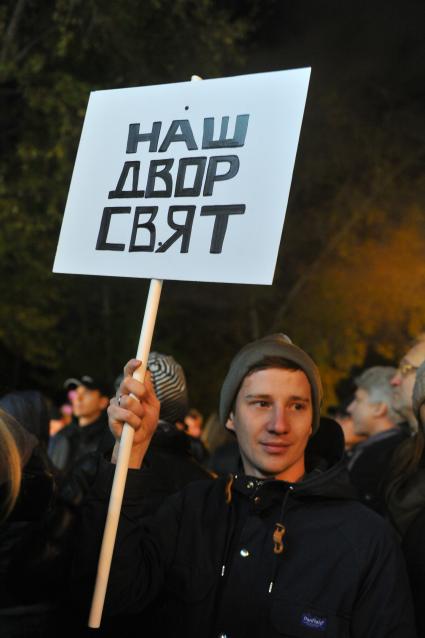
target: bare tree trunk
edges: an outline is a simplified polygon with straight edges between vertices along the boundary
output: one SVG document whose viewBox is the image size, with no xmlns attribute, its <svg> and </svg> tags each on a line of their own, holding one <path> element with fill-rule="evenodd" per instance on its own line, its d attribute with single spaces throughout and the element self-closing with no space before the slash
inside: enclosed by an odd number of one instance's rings
<svg viewBox="0 0 425 638">
<path fill-rule="evenodd" d="M 255 303 L 254 295 L 250 295 L 249 305 L 249 309 L 251 329 L 251 339 L 255 340 L 259 339 L 260 335 L 259 315 Z"/>
<path fill-rule="evenodd" d="M 112 371 L 111 334 L 111 321 L 110 298 L 109 291 L 106 281 L 102 285 L 102 309 L 104 333 L 104 355 L 105 375 L 108 379 L 112 379 L 113 372 Z"/>
<path fill-rule="evenodd" d="M 6 63 L 10 48 L 16 34 L 27 0 L 16 0 L 15 8 L 4 36 L 3 43 L 0 53 L 0 64 L 3 65 Z"/>
</svg>

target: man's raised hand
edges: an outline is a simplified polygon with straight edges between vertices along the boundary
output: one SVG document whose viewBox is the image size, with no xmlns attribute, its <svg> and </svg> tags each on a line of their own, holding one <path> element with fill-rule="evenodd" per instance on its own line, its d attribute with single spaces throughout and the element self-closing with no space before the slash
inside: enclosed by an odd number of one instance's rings
<svg viewBox="0 0 425 638">
<path fill-rule="evenodd" d="M 132 376 L 141 364 L 137 359 L 131 359 L 124 368 L 124 376 L 116 395 L 111 401 L 108 410 L 109 426 L 118 444 L 125 422 L 134 429 L 133 445 L 129 464 L 130 468 L 140 467 L 149 444 L 158 424 L 160 404 L 155 394 L 150 378 L 149 372 L 147 372 L 143 384 Z M 116 461 L 117 444 L 111 461 Z"/>
</svg>

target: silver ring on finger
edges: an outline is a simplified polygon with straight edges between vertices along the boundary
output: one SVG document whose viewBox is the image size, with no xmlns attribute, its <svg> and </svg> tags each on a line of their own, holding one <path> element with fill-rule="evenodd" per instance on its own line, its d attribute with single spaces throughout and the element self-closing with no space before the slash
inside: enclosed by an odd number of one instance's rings
<svg viewBox="0 0 425 638">
<path fill-rule="evenodd" d="M 118 405 L 120 408 L 121 404 L 121 399 L 123 395 L 121 393 L 118 398 Z"/>
</svg>

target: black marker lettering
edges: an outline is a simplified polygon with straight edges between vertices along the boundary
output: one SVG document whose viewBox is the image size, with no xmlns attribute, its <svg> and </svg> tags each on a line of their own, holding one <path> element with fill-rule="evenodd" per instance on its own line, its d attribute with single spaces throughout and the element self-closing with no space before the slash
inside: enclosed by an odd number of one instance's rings
<svg viewBox="0 0 425 638">
<path fill-rule="evenodd" d="M 157 214 L 158 208 L 157 206 L 147 207 L 142 207 L 138 206 L 135 210 L 134 220 L 129 248 L 129 252 L 153 252 L 155 244 L 156 234 L 156 229 L 153 221 Z M 150 239 L 149 244 L 136 244 L 138 230 L 142 228 L 146 229 L 149 233 Z M 150 216 L 148 220 L 144 223 L 139 223 L 140 215 L 149 214 Z"/>
<path fill-rule="evenodd" d="M 197 157 L 195 158 L 184 158 L 180 159 L 178 169 L 176 181 L 175 192 L 175 197 L 198 197 L 200 194 L 207 158 L 208 157 Z M 187 166 L 196 166 L 196 173 L 192 187 L 184 187 Z"/>
<path fill-rule="evenodd" d="M 212 195 L 214 184 L 215 182 L 228 180 L 234 177 L 238 173 L 239 167 L 239 159 L 237 155 L 228 155 L 224 156 L 214 156 L 210 157 L 203 193 L 204 196 Z M 217 174 L 217 168 L 219 164 L 225 162 L 229 164 L 229 169 L 227 173 Z"/>
<path fill-rule="evenodd" d="M 103 213 L 96 246 L 96 250 L 125 251 L 125 244 L 112 243 L 108 243 L 107 240 L 112 214 L 129 214 L 131 211 L 131 207 L 104 207 Z"/>
<path fill-rule="evenodd" d="M 230 215 L 239 215 L 244 214 L 246 207 L 244 204 L 239 205 L 224 205 L 202 206 L 200 214 L 202 216 L 215 216 L 215 220 L 213 230 L 210 248 L 210 253 L 215 254 L 221 254 L 228 223 L 228 219 Z"/>
<path fill-rule="evenodd" d="M 147 198 L 155 197 L 162 198 L 167 198 L 171 196 L 172 192 L 173 181 L 170 172 L 174 162 L 174 159 L 166 159 L 162 160 L 152 160 L 150 163 L 145 196 Z M 155 190 L 155 182 L 156 178 L 162 179 L 165 185 L 165 190 Z M 163 169 L 159 170 L 160 166 Z"/>
<path fill-rule="evenodd" d="M 166 251 L 178 239 L 182 236 L 182 241 L 180 249 L 180 253 L 187 253 L 189 249 L 189 245 L 195 210 L 196 206 L 192 205 L 186 206 L 170 206 L 167 219 L 169 227 L 176 231 L 169 239 L 158 248 L 155 252 L 162 253 Z M 177 224 L 173 218 L 176 211 L 187 211 L 185 222 L 182 224 Z"/>
<path fill-rule="evenodd" d="M 229 120 L 229 116 L 224 116 L 221 121 L 220 135 L 218 140 L 213 140 L 214 134 L 214 118 L 205 118 L 204 120 L 203 137 L 202 148 L 230 148 L 243 146 L 245 142 L 249 118 L 249 114 L 237 115 L 236 120 L 234 138 L 227 138 Z"/>
<path fill-rule="evenodd" d="M 154 153 L 157 149 L 158 141 L 162 122 L 153 122 L 151 133 L 140 133 L 140 123 L 133 123 L 129 125 L 129 130 L 127 144 L 126 153 L 136 153 L 137 151 L 139 142 L 145 142 L 149 141 L 149 151 Z"/>
<path fill-rule="evenodd" d="M 188 150 L 197 150 L 197 146 L 192 131 L 189 120 L 173 120 L 167 133 L 159 149 L 159 152 L 166 152 L 171 143 L 178 142 L 185 142 Z M 182 133 L 176 133 L 180 129 Z"/>
<path fill-rule="evenodd" d="M 144 190 L 138 190 L 138 186 L 140 169 L 140 161 L 126 161 L 123 168 L 115 190 L 109 192 L 108 199 L 121 198 L 137 198 L 144 197 Z M 125 191 L 124 187 L 130 171 L 131 170 L 133 171 L 132 182 L 132 189 Z"/>
</svg>

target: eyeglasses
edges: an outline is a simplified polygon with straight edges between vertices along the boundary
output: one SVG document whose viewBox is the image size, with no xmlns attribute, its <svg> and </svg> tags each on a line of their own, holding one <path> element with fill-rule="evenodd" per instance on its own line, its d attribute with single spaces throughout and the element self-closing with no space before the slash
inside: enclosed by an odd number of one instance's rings
<svg viewBox="0 0 425 638">
<path fill-rule="evenodd" d="M 402 377 L 406 377 L 408 375 L 412 372 L 415 372 L 418 368 L 418 366 L 414 366 L 413 364 L 409 363 L 405 362 L 407 363 L 401 363 L 398 368 L 398 370 L 400 373 Z"/>
</svg>

